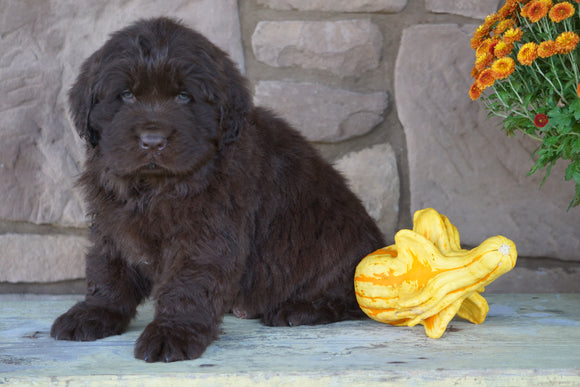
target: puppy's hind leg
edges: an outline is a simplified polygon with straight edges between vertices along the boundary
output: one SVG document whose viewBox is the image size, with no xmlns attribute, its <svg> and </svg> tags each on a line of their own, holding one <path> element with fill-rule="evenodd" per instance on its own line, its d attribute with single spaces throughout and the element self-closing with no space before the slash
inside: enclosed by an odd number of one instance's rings
<svg viewBox="0 0 580 387">
<path fill-rule="evenodd" d="M 336 299 L 322 297 L 312 302 L 304 301 L 288 301 L 266 312 L 262 317 L 262 322 L 268 326 L 289 326 L 325 324 L 335 322 L 347 320 L 364 318 L 365 315 L 355 302 L 347 302 L 343 299 Z"/>
</svg>

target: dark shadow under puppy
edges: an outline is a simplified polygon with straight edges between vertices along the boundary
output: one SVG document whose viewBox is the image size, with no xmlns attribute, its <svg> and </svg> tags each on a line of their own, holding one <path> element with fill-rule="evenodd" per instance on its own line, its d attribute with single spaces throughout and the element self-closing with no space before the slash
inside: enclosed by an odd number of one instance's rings
<svg viewBox="0 0 580 387">
<path fill-rule="evenodd" d="M 53 322 L 51 335 L 60 340 L 93 340 L 125 332 L 141 301 L 150 296 L 156 301 L 155 317 L 136 342 L 135 357 L 148 361 L 173 361 L 198 358 L 217 335 L 222 316 L 231 310 L 240 317 L 261 319 L 265 325 L 284 326 L 325 323 L 363 317 L 355 298 L 353 280 L 356 264 L 367 254 L 384 245 L 380 231 L 340 175 L 290 126 L 267 111 L 253 106 L 244 79 L 226 54 L 199 34 L 171 20 L 162 18 L 140 21 L 116 33 L 84 63 L 70 94 L 71 111 L 78 131 L 87 144 L 87 161 L 80 182 L 84 189 L 92 223 L 90 230 L 92 245 L 86 257 L 87 297 Z"/>
</svg>

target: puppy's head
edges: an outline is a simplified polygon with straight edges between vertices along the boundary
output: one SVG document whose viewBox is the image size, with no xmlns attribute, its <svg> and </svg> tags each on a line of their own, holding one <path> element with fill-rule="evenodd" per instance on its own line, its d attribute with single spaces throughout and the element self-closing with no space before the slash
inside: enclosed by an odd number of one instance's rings
<svg viewBox="0 0 580 387">
<path fill-rule="evenodd" d="M 236 140 L 245 124 L 245 118 L 252 106 L 244 79 L 227 55 L 201 35 L 170 19 L 159 18 L 140 21 L 116 33 L 97 51 L 84 62 L 79 75 L 69 94 L 72 117 L 80 136 L 87 141 L 89 153 L 117 177 L 140 175 L 180 175 L 194 172 L 214 157 L 219 150 Z"/>
</svg>

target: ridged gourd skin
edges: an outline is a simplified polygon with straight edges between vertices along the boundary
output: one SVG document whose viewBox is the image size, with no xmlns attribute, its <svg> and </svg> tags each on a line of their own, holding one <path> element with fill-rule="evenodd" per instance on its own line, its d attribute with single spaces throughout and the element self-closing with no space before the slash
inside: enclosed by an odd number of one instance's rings
<svg viewBox="0 0 580 387">
<path fill-rule="evenodd" d="M 400 230 L 395 236 L 395 244 L 378 250 L 365 257 L 356 268 L 354 283 L 357 300 L 362 310 L 372 319 L 393 325 L 406 326 L 424 325 L 426 334 L 432 338 L 440 338 L 455 315 L 477 324 L 483 323 L 489 310 L 487 302 L 480 293 L 484 291 L 484 287 L 512 269 L 515 265 L 517 257 L 516 246 L 512 241 L 502 236 L 495 236 L 487 239 L 477 247 L 471 250 L 461 249 L 457 228 L 443 215 L 431 208 L 415 212 L 413 230 Z"/>
</svg>

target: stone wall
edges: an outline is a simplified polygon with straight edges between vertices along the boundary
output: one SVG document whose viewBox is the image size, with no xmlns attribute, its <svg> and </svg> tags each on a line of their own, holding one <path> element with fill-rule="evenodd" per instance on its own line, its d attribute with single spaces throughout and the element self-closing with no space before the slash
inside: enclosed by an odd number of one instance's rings
<svg viewBox="0 0 580 387">
<path fill-rule="evenodd" d="M 521 259 L 518 272 L 500 286 L 501 290 L 580 290 L 574 278 L 580 271 L 580 209 L 565 211 L 574 187 L 563 181 L 563 167 L 556 168 L 542 189 L 538 189 L 542 176 L 526 177 L 534 144 L 523 138 L 507 139 L 493 120 L 485 120 L 486 112 L 467 97 L 474 54 L 469 46 L 470 34 L 486 15 L 497 9 L 498 0 L 165 0 L 75 0 L 0 0 L 0 233 L 0 283 L 52 283 L 83 278 L 83 254 L 86 247 L 84 209 L 73 179 L 82 167 L 82 146 L 70 123 L 65 106 L 66 93 L 83 59 L 102 44 L 109 33 L 138 18 L 160 15 L 175 16 L 199 30 L 231 55 L 248 77 L 257 103 L 274 109 L 301 131 L 347 178 L 389 240 L 398 229 L 411 226 L 412 211 L 430 206 L 447 215 L 460 231 L 463 245 L 474 246 L 490 235 L 503 234 L 515 240 Z"/>
</svg>

